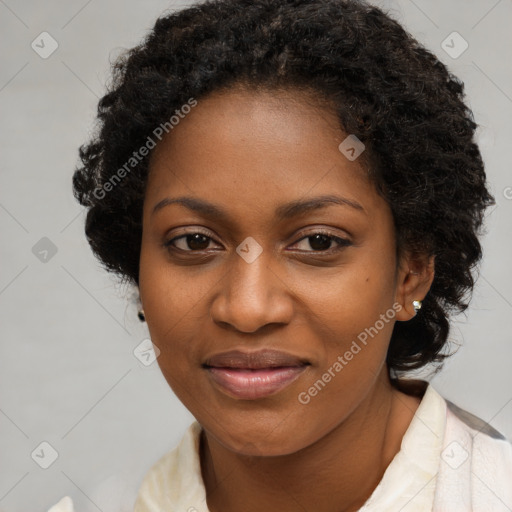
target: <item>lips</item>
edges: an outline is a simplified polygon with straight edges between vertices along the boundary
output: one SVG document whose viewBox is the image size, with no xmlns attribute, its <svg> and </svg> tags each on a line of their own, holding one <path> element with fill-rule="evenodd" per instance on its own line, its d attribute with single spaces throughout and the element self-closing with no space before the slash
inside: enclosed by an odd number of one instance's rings
<svg viewBox="0 0 512 512">
<path fill-rule="evenodd" d="M 231 397 L 240 399 L 253 400 L 273 395 L 281 391 L 297 379 L 306 369 L 310 363 L 306 360 L 297 356 L 274 350 L 262 350 L 255 352 L 245 352 L 236 350 L 215 355 L 205 360 L 203 365 L 215 385 L 224 393 Z"/>
<path fill-rule="evenodd" d="M 257 369 L 284 367 L 294 367 L 301 366 L 305 364 L 309 364 L 307 360 L 280 351 L 272 350 L 262 350 L 255 352 L 246 352 L 236 350 L 228 352 L 222 353 L 212 356 L 205 361 L 204 366 L 222 368 Z"/>
</svg>

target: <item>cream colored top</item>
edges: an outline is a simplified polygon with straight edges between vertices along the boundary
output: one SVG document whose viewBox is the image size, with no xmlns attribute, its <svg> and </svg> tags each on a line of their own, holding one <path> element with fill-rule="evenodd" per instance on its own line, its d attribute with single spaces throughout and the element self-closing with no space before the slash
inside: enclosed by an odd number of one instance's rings
<svg viewBox="0 0 512 512">
<path fill-rule="evenodd" d="M 486 423 L 443 399 L 429 384 L 420 404 L 402 440 L 401 448 L 389 465 L 377 487 L 360 511 L 365 512 L 424 512 L 428 511 L 451 512 L 512 512 L 512 445 Z M 144 478 L 140 487 L 133 512 L 208 512 L 205 489 L 201 473 L 199 446 L 201 427 L 197 421 L 190 425 L 177 447 L 164 455 L 153 465 Z M 47 512 L 74 512 L 72 501 L 67 496 Z"/>
</svg>

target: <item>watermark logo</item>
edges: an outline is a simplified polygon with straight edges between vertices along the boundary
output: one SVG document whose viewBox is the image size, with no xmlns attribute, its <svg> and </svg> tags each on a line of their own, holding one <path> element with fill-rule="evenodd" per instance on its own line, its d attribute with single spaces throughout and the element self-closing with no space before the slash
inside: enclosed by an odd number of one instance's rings
<svg viewBox="0 0 512 512">
<path fill-rule="evenodd" d="M 160 355 L 160 351 L 158 347 L 152 343 L 152 339 L 147 338 L 137 345 L 133 351 L 134 356 L 145 366 L 149 366 L 154 363 L 159 356 Z"/>
<path fill-rule="evenodd" d="M 456 469 L 462 465 L 467 459 L 469 455 L 467 451 L 461 444 L 456 441 L 452 441 L 442 452 L 441 457 L 452 469 Z"/>
<path fill-rule="evenodd" d="M 47 237 L 42 237 L 32 248 L 32 252 L 42 263 L 46 263 L 50 261 L 54 257 L 58 250 L 56 245 Z"/>
<path fill-rule="evenodd" d="M 263 251 L 263 249 L 254 238 L 248 237 L 242 241 L 242 243 L 236 248 L 236 252 L 248 263 L 251 263 L 255 261 Z"/>
<path fill-rule="evenodd" d="M 44 31 L 37 36 L 31 43 L 31 47 L 42 59 L 46 59 L 50 57 L 57 49 L 59 45 L 58 43 L 48 32 Z"/>
<path fill-rule="evenodd" d="M 48 469 L 57 459 L 59 455 L 57 451 L 51 444 L 46 441 L 43 441 L 35 448 L 31 454 L 31 458 L 43 469 Z"/>
<path fill-rule="evenodd" d="M 351 134 L 339 144 L 338 148 L 341 153 L 350 161 L 354 161 L 362 154 L 365 149 L 364 143 L 355 135 Z"/>
<path fill-rule="evenodd" d="M 441 44 L 441 48 L 453 59 L 457 59 L 468 49 L 469 45 L 467 41 L 463 37 L 459 32 L 453 31 L 443 40 Z"/>
</svg>

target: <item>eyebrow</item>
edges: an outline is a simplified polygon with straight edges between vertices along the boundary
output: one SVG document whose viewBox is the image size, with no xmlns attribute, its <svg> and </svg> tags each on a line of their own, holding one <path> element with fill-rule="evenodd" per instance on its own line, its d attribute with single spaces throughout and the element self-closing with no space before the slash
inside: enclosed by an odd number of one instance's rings
<svg viewBox="0 0 512 512">
<path fill-rule="evenodd" d="M 339 196 L 333 195 L 324 195 L 301 200 L 297 200 L 285 203 L 276 208 L 275 213 L 276 218 L 280 220 L 285 220 L 306 212 L 318 210 L 333 205 L 348 206 L 359 211 L 366 213 L 362 205 L 353 200 Z M 210 216 L 225 222 L 230 220 L 228 212 L 217 205 L 204 200 L 188 196 L 183 196 L 174 198 L 165 198 L 157 203 L 153 208 L 151 215 L 167 206 L 174 204 L 179 204 L 189 209 L 197 212 L 206 216 Z"/>
</svg>

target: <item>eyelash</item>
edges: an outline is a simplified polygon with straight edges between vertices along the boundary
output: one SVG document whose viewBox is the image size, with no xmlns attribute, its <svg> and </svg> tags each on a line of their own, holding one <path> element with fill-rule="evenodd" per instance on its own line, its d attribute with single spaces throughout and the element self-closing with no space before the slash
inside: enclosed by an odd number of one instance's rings
<svg viewBox="0 0 512 512">
<path fill-rule="evenodd" d="M 348 240 L 337 236 L 326 230 L 319 229 L 319 230 L 309 233 L 298 240 L 293 245 L 316 235 L 321 235 L 325 236 L 338 244 L 338 247 L 333 249 L 304 251 L 311 254 L 321 255 L 323 254 L 328 255 L 339 252 L 346 247 L 353 244 Z M 167 249 L 177 251 L 184 253 L 201 253 L 202 251 L 180 249 L 174 246 L 173 242 L 191 235 L 199 234 L 210 240 L 215 241 L 206 233 L 197 229 L 173 238 L 165 242 L 164 245 Z"/>
</svg>

